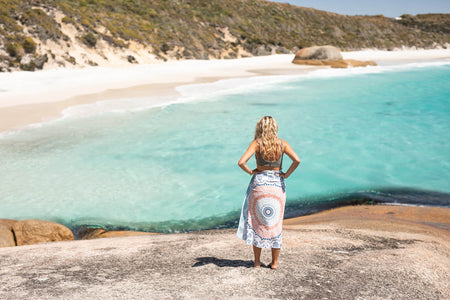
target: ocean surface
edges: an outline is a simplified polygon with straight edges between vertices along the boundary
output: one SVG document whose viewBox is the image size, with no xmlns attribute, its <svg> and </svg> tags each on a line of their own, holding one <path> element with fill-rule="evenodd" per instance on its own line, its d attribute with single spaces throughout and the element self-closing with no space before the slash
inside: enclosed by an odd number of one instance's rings
<svg viewBox="0 0 450 300">
<path fill-rule="evenodd" d="M 278 121 L 280 137 L 288 142 L 301 158 L 301 165 L 286 182 L 287 190 L 286 216 L 290 217 L 357 202 L 377 202 L 450 207 L 450 62 L 446 60 L 343 70 L 320 70 L 301 76 L 272 76 L 225 80 L 214 83 L 178 87 L 182 97 L 167 100 L 171 105 L 150 108 L 151 99 L 122 99 L 81 106 L 67 109 L 61 119 L 0 136 L 0 218 L 49 220 L 64 224 L 75 230 L 86 227 L 99 227 L 167 232 L 229 227 L 235 226 L 250 177 L 238 167 L 237 162 L 252 140 L 256 123 L 263 115 L 271 115 Z M 286 156 L 283 163 L 284 171 L 289 167 L 290 161 Z M 251 169 L 256 166 L 253 158 L 248 162 Z"/>
</svg>

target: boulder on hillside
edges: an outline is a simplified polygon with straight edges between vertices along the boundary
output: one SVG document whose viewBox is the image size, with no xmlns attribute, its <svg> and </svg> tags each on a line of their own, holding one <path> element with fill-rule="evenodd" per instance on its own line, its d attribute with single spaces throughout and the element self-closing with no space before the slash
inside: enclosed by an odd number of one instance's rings
<svg viewBox="0 0 450 300">
<path fill-rule="evenodd" d="M 344 60 L 338 48 L 331 46 L 316 46 L 314 47 L 304 48 L 296 52 L 294 60 L 291 62 L 295 64 L 305 65 L 326 66 L 330 66 L 333 68 L 363 67 L 368 66 L 376 66 L 376 62 L 371 61 Z"/>
<path fill-rule="evenodd" d="M 22 220 L 24 221 L 19 221 L 13 224 L 12 230 L 16 238 L 17 246 L 34 244 L 46 242 L 57 241 L 63 241 L 74 240 L 74 236 L 70 229 L 62 225 L 53 222 L 37 220 Z"/>
</svg>

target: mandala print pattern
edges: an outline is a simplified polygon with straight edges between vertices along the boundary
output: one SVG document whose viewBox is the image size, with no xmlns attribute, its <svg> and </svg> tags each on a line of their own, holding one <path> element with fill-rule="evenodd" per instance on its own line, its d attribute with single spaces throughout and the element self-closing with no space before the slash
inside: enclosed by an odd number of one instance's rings
<svg viewBox="0 0 450 300">
<path fill-rule="evenodd" d="M 265 171 L 255 175 L 250 182 L 243 205 L 237 235 L 241 239 L 245 240 L 247 244 L 251 244 L 260 248 L 281 248 L 282 240 L 282 223 L 284 215 L 285 197 L 285 188 L 284 179 L 278 176 L 279 171 Z"/>
</svg>

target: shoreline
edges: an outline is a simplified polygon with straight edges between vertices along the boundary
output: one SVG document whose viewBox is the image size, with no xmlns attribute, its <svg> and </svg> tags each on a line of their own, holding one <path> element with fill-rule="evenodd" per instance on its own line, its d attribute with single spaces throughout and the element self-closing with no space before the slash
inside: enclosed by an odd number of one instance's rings
<svg viewBox="0 0 450 300">
<path fill-rule="evenodd" d="M 287 203 L 284 216 L 283 224 L 297 225 L 305 223 L 320 223 L 329 217 L 333 220 L 338 220 L 355 217 L 351 214 L 338 214 L 334 212 L 356 210 L 361 207 L 374 211 L 373 216 L 377 215 L 376 211 L 383 211 L 390 210 L 415 212 L 401 215 L 409 221 L 419 222 L 440 229 L 447 229 L 450 233 L 450 203 L 447 199 L 449 194 L 434 192 L 435 199 L 428 198 L 431 194 L 426 195 L 422 190 L 417 196 L 431 201 L 427 203 L 415 199 L 408 201 L 393 197 L 390 201 L 365 193 L 356 193 L 337 199 L 332 202 L 323 201 L 311 206 L 301 207 L 302 203 Z M 118 223 L 114 224 L 109 222 L 103 223 L 99 221 L 93 223 L 80 221 L 70 224 L 66 223 L 61 220 L 25 218 L 17 219 L 0 219 L 0 229 L 3 222 L 7 223 L 34 220 L 41 222 L 49 222 L 63 226 L 72 232 L 75 241 L 111 237 L 122 237 L 152 234 L 183 234 L 219 230 L 236 230 L 238 213 L 232 212 L 225 216 L 217 217 L 217 225 L 203 226 L 204 219 L 167 221 L 158 223 L 149 223 L 145 226 L 141 223 L 135 224 L 131 223 L 127 224 Z M 443 218 L 441 214 L 446 214 L 449 218 Z M 423 211 L 429 213 L 421 213 Z M 204 218 L 211 219 L 211 217 Z"/>
<path fill-rule="evenodd" d="M 383 202 L 371 199 L 354 199 L 344 203 L 331 203 L 318 209 L 314 208 L 308 212 L 303 214 L 299 214 L 294 211 L 285 214 L 283 224 L 297 225 L 310 222 L 313 223 L 319 223 L 326 219 L 327 217 L 332 216 L 333 220 L 344 219 L 347 217 L 351 218 L 352 214 L 335 215 L 335 212 L 356 210 L 359 206 L 375 211 L 383 211 L 391 209 L 398 211 L 408 211 L 408 214 L 403 214 L 401 218 L 405 218 L 409 221 L 417 221 L 428 222 L 429 226 L 441 229 L 445 227 L 450 233 L 450 206 L 401 203 Z M 84 225 L 72 227 L 68 227 L 74 235 L 75 240 L 83 240 L 85 235 L 89 235 L 90 231 L 101 230 L 104 237 L 127 236 L 132 236 L 136 234 L 174 234 L 200 232 L 215 230 L 229 230 L 238 228 L 233 220 L 212 228 L 179 230 L 173 229 L 169 231 L 140 230 L 133 226 L 116 226 L 112 225 L 104 226 L 99 225 L 95 226 L 89 225 Z M 179 225 L 184 229 L 183 222 L 178 222 L 173 222 L 173 225 Z M 441 216 L 442 212 L 449 217 L 446 219 Z M 429 213 L 420 214 L 421 211 L 428 211 Z M 419 215 L 423 218 L 420 221 Z M 325 219 L 321 216 L 326 216 Z M 319 204 L 316 208 L 320 207 Z"/>
<path fill-rule="evenodd" d="M 177 88 L 189 85 L 217 83 L 222 80 L 267 76 L 302 76 L 320 69 L 330 69 L 325 67 L 296 65 L 291 63 L 294 54 L 280 54 L 275 55 L 226 60 L 199 61 L 189 60 L 150 65 L 139 65 L 121 69 L 117 68 L 95 67 L 83 69 L 56 69 L 34 72 L 20 72 L 0 74 L 0 79 L 5 79 L 7 88 L 0 87 L 0 133 L 14 132 L 30 125 L 43 123 L 62 118 L 64 110 L 81 105 L 92 104 L 97 102 L 127 98 L 135 99 L 150 98 L 156 103 L 150 107 L 167 105 L 175 102 L 181 95 Z M 367 50 L 341 53 L 345 59 L 374 60 L 381 65 L 387 65 L 448 59 L 450 58 L 450 50 L 440 49 L 436 50 L 407 50 L 395 51 Z M 24 89 L 24 85 L 29 85 L 29 89 Z"/>
<path fill-rule="evenodd" d="M 331 223 L 344 224 L 355 229 L 372 229 L 376 228 L 382 231 L 396 231 L 401 230 L 407 232 L 413 232 L 418 230 L 412 230 L 406 224 L 427 228 L 431 231 L 440 235 L 443 234 L 450 238 L 450 207 L 446 206 L 417 205 L 411 204 L 374 202 L 356 199 L 350 203 L 339 206 L 331 206 L 325 209 L 298 216 L 294 215 L 285 217 L 283 221 L 283 228 L 290 229 L 299 229 L 303 226 L 316 225 L 322 225 Z M 97 226 L 93 227 L 88 225 L 75 228 L 65 227 L 72 232 L 74 239 L 70 241 L 77 241 L 96 240 L 106 238 L 121 238 L 150 235 L 168 235 L 191 234 L 220 231 L 236 230 L 236 227 L 225 227 L 211 228 L 196 230 L 165 232 L 135 230 L 119 227 Z M 0 219 L 0 225 L 29 220 L 33 219 L 16 220 L 12 219 Z M 68 241 L 57 241 L 34 243 L 22 245 L 20 247 L 35 245 L 52 243 L 67 242 Z M 390 224 L 389 226 L 376 224 L 386 222 Z M 62 223 L 52 222 L 52 223 L 64 226 Z M 355 226 L 355 222 L 360 222 L 359 226 Z M 50 222 L 45 220 L 35 220 L 37 221 Z M 393 229 L 393 225 L 398 226 Z"/>
</svg>

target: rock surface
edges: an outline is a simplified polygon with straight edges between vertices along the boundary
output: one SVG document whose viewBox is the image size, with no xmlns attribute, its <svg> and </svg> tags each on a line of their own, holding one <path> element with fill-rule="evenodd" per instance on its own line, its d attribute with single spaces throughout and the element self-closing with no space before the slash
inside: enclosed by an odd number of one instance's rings
<svg viewBox="0 0 450 300">
<path fill-rule="evenodd" d="M 90 239 L 105 238 L 118 237 L 139 236 L 156 234 L 154 233 L 147 232 L 131 231 L 108 231 L 104 229 L 93 229 L 88 231 L 82 235 L 81 239 L 85 240 Z"/>
<path fill-rule="evenodd" d="M 302 65 L 325 66 L 330 66 L 333 68 L 364 67 L 369 66 L 376 66 L 376 62 L 372 61 L 344 60 L 338 48 L 331 46 L 316 46 L 314 47 L 304 48 L 296 52 L 295 57 L 292 63 Z"/>
<path fill-rule="evenodd" d="M 0 219 L 0 247 L 7 247 L 16 246 L 16 245 L 12 229 L 13 224 L 17 222 L 16 220 L 6 219 Z"/>
<path fill-rule="evenodd" d="M 53 222 L 37 220 L 24 220 L 13 223 L 12 229 L 16 239 L 17 246 L 28 245 L 47 242 L 58 241 L 63 241 L 74 240 L 74 236 L 70 229 L 62 225 Z"/>
<path fill-rule="evenodd" d="M 19 221 L 11 219 L 0 219 L 0 224 L 6 225 L 7 226 L 12 229 L 13 224 L 14 224 Z"/>
<path fill-rule="evenodd" d="M 0 224 L 0 248 L 3 247 L 10 247 L 15 246 L 15 242 L 13 234 L 10 228 L 3 224 Z"/>
<path fill-rule="evenodd" d="M 377 299 L 449 299 L 450 255 L 450 238 L 449 231 L 450 209 L 417 207 L 407 208 L 395 206 L 358 206 L 334 210 L 296 219 L 286 220 L 279 269 L 275 271 L 265 267 L 254 269 L 252 261 L 253 257 L 251 248 L 235 237 L 235 229 L 217 230 L 179 234 L 156 235 L 63 242 L 0 249 L 0 275 L 0 299 L 170 299 Z M 263 249 L 262 262 L 266 264 L 270 263 L 270 251 Z"/>
<path fill-rule="evenodd" d="M 343 60 L 343 58 L 341 54 L 339 49 L 333 46 L 332 46 L 326 45 L 328 46 L 316 46 L 312 47 L 304 48 L 296 52 L 295 57 L 295 59 L 302 60 Z"/>
</svg>

